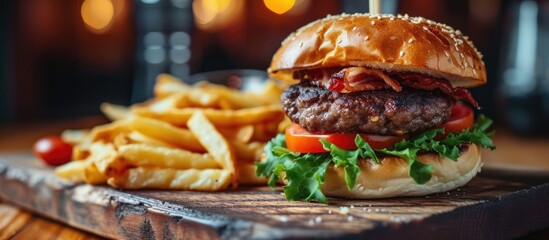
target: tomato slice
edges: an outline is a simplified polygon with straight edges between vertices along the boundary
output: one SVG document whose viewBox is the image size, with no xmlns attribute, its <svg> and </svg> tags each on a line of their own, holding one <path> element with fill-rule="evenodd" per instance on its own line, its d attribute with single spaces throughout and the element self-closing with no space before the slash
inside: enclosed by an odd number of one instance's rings
<svg viewBox="0 0 549 240">
<path fill-rule="evenodd" d="M 286 142 L 288 149 L 294 152 L 307 153 L 320 153 L 327 152 L 323 147 L 320 140 L 323 139 L 343 149 L 350 150 L 356 150 L 355 140 L 356 134 L 350 133 L 320 134 L 311 133 L 299 125 L 294 123 L 286 129 Z M 360 134 L 363 139 L 374 149 L 379 149 L 389 147 L 406 137 L 406 135 L 402 136 L 389 136 L 369 134 Z"/>
<path fill-rule="evenodd" d="M 441 136 L 445 136 L 450 133 L 459 132 L 463 131 L 465 129 L 471 129 L 474 125 L 474 114 L 472 109 L 464 105 L 459 104 L 455 104 L 452 108 L 450 117 L 448 121 L 437 128 L 444 128 L 446 133 Z"/>
<path fill-rule="evenodd" d="M 343 149 L 350 150 L 357 149 L 354 141 L 357 134 L 351 133 L 317 134 L 309 132 L 298 124 L 292 123 L 286 130 L 286 142 L 288 149 L 294 152 L 305 153 L 322 153 L 327 152 L 323 147 L 320 140 L 323 139 Z M 445 134 L 438 137 L 439 138 L 453 132 L 459 132 L 463 130 L 472 128 L 474 123 L 474 118 L 473 111 L 468 107 L 464 105 L 453 105 L 451 116 L 448 121 L 437 128 L 445 128 Z M 386 148 L 391 146 L 403 139 L 408 137 L 408 135 L 400 136 L 392 136 L 369 134 L 359 134 L 372 148 L 377 149 Z"/>
</svg>

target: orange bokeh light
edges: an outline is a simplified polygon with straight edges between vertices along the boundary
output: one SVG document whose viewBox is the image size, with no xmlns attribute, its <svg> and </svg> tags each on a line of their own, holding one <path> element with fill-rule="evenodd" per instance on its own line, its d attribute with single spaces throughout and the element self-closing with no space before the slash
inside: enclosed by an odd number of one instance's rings
<svg viewBox="0 0 549 240">
<path fill-rule="evenodd" d="M 277 14 L 283 14 L 287 12 L 292 9 L 292 8 L 295 4 L 295 0 L 263 0 L 266 7 L 273 12 Z"/>
<path fill-rule="evenodd" d="M 112 22 L 115 13 L 113 4 L 111 0 L 86 0 L 82 3 L 81 10 L 81 15 L 84 22 L 89 29 L 93 32 L 98 33 L 102 33 L 106 31 L 110 26 Z"/>
</svg>

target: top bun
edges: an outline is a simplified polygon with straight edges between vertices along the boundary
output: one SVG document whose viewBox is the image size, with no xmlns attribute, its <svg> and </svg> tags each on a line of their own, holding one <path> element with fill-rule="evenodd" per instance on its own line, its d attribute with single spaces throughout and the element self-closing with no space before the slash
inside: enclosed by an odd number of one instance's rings
<svg viewBox="0 0 549 240">
<path fill-rule="evenodd" d="M 449 80 L 453 87 L 469 87 L 481 85 L 486 83 L 486 72 L 482 56 L 467 37 L 462 35 L 460 31 L 439 23 L 419 17 L 397 16 L 390 15 L 348 14 L 329 16 L 311 23 L 301 28 L 287 37 L 273 57 L 271 64 L 268 70 L 270 77 L 289 82 L 295 81 L 292 73 L 297 70 L 333 67 L 346 67 L 355 66 L 379 69 L 390 72 L 411 72 L 420 73 Z"/>
</svg>

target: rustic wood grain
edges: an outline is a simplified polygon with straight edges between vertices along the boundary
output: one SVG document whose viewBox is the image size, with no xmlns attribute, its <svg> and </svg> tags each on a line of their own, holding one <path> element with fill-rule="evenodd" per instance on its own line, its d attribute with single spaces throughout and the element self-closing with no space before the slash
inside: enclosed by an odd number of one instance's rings
<svg viewBox="0 0 549 240">
<path fill-rule="evenodd" d="M 0 239 L 41 239 L 62 240 L 66 239 L 77 240 L 88 240 L 103 239 L 100 237 L 96 236 L 78 230 L 29 213 L 12 205 L 0 202 Z"/>
<path fill-rule="evenodd" d="M 76 184 L 61 181 L 53 175 L 52 170 L 43 167 L 27 154 L 0 155 L 6 160 L 0 162 L 0 198 L 72 226 L 109 238 L 140 239 L 194 239 L 289 238 L 329 237 L 340 238 L 401 238 L 411 236 L 415 238 L 426 238 L 497 239 L 518 237 L 549 226 L 549 185 L 546 178 L 522 178 L 506 179 L 490 175 L 477 177 L 470 184 L 454 191 L 422 197 L 397 198 L 376 200 L 329 199 L 330 205 L 286 201 L 280 190 L 274 191 L 266 187 L 241 187 L 237 190 L 212 193 L 181 191 L 121 191 L 107 187 Z M 47 224 L 38 222 L 35 229 L 49 228 Z M 340 213 L 348 208 L 348 214 Z"/>
<path fill-rule="evenodd" d="M 31 215 L 29 213 L 21 211 L 17 208 L 6 204 L 0 204 L 0 239 L 7 239 L 12 237 L 18 233 L 28 222 L 31 218 Z"/>
</svg>

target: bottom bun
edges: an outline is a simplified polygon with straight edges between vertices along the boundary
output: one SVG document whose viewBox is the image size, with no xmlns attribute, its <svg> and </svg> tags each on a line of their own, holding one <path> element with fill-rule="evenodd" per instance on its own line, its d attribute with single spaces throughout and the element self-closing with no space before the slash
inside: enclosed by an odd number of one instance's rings
<svg viewBox="0 0 549 240">
<path fill-rule="evenodd" d="M 349 191 L 345 182 L 345 177 L 343 168 L 337 168 L 331 165 L 326 174 L 326 180 L 322 187 L 323 193 L 328 196 L 366 199 L 371 198 L 382 198 L 400 196 L 419 196 L 448 191 L 464 185 L 470 181 L 480 170 L 482 164 L 480 157 L 480 147 L 474 144 L 467 144 L 461 150 L 457 162 L 434 153 L 424 154 L 419 156 L 419 162 L 433 166 L 433 172 L 432 177 L 426 184 L 418 184 L 408 175 L 409 165 L 405 160 L 397 157 L 387 157 L 380 159 L 382 164 L 377 164 L 372 161 L 359 161 L 359 166 L 361 171 L 357 178 L 355 188 Z"/>
</svg>

